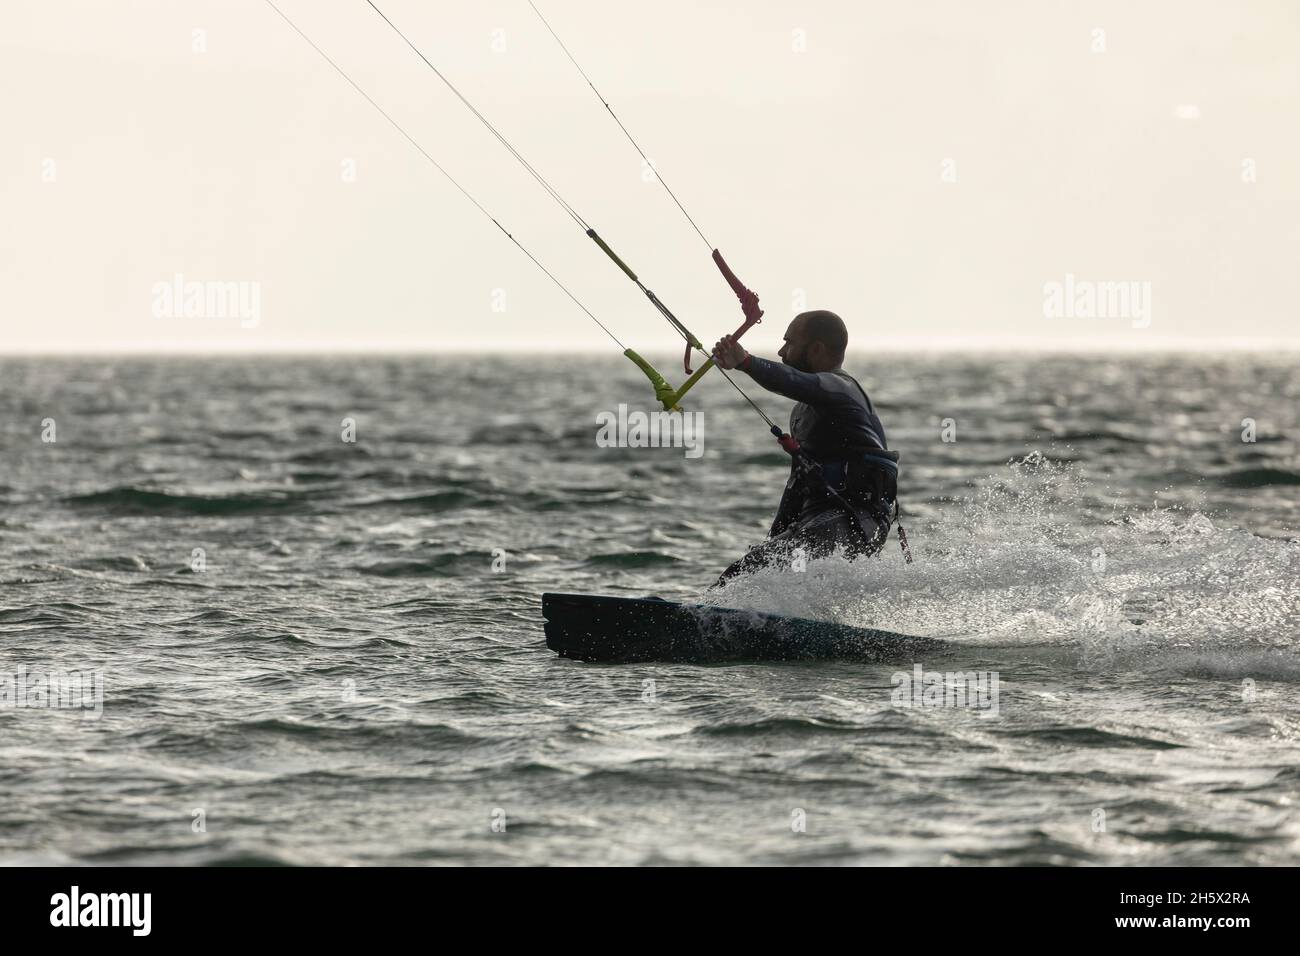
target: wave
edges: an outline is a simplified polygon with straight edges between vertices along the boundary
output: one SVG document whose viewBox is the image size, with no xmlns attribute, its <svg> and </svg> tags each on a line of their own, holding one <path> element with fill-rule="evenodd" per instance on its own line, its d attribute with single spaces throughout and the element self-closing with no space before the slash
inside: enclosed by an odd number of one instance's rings
<svg viewBox="0 0 1300 956">
<path fill-rule="evenodd" d="M 221 608 L 210 608 L 187 617 L 166 622 L 171 626 L 183 624 L 207 624 L 222 625 L 230 623 L 241 623 L 248 622 L 248 618 L 240 614 Z"/>
<path fill-rule="evenodd" d="M 625 569 L 636 569 L 678 564 L 682 559 L 662 551 L 652 550 L 602 554 L 588 556 L 584 563 L 590 567 Z"/>
<path fill-rule="evenodd" d="M 84 605 L 68 602 L 53 602 L 45 604 L 33 604 L 7 608 L 0 608 L 0 623 L 67 623 L 71 621 L 90 619 L 101 613 L 98 609 Z"/>
<path fill-rule="evenodd" d="M 1264 467 L 1260 468 L 1241 469 L 1217 476 L 1215 480 L 1223 486 L 1233 488 L 1258 488 L 1274 486 L 1293 486 L 1300 485 L 1300 472 L 1285 469 Z"/>
<path fill-rule="evenodd" d="M 435 576 L 444 576 L 470 570 L 481 571 L 485 563 L 485 557 L 482 553 L 460 552 L 444 552 L 421 559 L 386 561 L 360 566 L 356 568 L 360 573 L 373 576 L 392 578 Z"/>
<path fill-rule="evenodd" d="M 460 508 L 477 507 L 494 503 L 493 499 L 467 490 L 454 488 L 411 496 L 370 499 L 353 504 L 349 507 L 363 509 L 393 509 L 431 512 L 452 511 Z"/>
<path fill-rule="evenodd" d="M 299 464 L 332 464 L 351 461 L 358 457 L 371 458 L 375 456 L 362 445 L 356 444 L 339 445 L 330 445 L 326 448 L 296 454 L 289 457 L 287 461 Z"/>
<path fill-rule="evenodd" d="M 486 738 L 469 733 L 447 724 L 421 724 L 408 722 L 385 724 L 355 721 L 327 724 L 287 718 L 265 718 L 226 725 L 222 730 L 241 738 L 252 735 L 344 742 L 371 741 L 404 742 L 426 747 L 462 747 L 485 742 Z"/>
<path fill-rule="evenodd" d="M 1066 444 L 1077 442 L 1083 443 L 1096 441 L 1113 442 L 1136 445 L 1157 443 L 1160 439 L 1137 433 L 1128 433 L 1121 431 L 1104 429 L 1090 430 L 1065 430 L 1057 432 L 1049 424 L 1045 423 L 1039 426 L 1046 430 L 1053 440 Z"/>
<path fill-rule="evenodd" d="M 300 495 L 283 493 L 264 494 L 203 495 L 166 492 L 129 487 L 120 487 L 103 491 L 61 498 L 61 503 L 74 508 L 103 509 L 116 516 L 183 515 L 223 515 L 277 513 L 305 510 L 307 504 Z"/>
<path fill-rule="evenodd" d="M 790 716 L 764 718 L 748 721 L 725 722 L 701 726 L 694 732 L 705 735 L 728 736 L 736 735 L 745 736 L 759 734 L 819 735 L 829 733 L 839 733 L 862 734 L 866 728 L 860 723 L 824 718 Z"/>
<path fill-rule="evenodd" d="M 1026 738 L 1073 747 L 1133 748 L 1162 750 L 1179 748 L 1184 745 L 1155 738 L 1110 732 L 1097 727 L 1079 726 L 1063 726 L 1021 730 L 1006 735 L 1015 737 Z"/>
<path fill-rule="evenodd" d="M 120 555 L 91 558 L 75 562 L 71 566 L 79 570 L 90 571 L 144 572 L 152 570 L 147 560 L 139 555 Z"/>
<path fill-rule="evenodd" d="M 515 423 L 505 423 L 480 427 L 471 434 L 466 444 L 470 446 L 508 446 L 513 447 L 533 445 L 549 446 L 555 444 L 557 437 L 544 427 L 530 421 Z M 596 426 L 593 422 L 590 434 L 594 434 Z"/>
</svg>

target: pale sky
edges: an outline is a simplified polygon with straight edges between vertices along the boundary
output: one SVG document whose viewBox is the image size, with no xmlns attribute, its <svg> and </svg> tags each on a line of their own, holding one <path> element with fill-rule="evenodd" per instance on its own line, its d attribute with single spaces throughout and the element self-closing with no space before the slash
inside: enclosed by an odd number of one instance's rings
<svg viewBox="0 0 1300 956">
<path fill-rule="evenodd" d="M 657 0 L 653 3 L 540 0 L 536 2 L 703 229 L 768 311 L 749 348 L 774 353 L 788 318 L 801 309 L 832 308 L 849 323 L 852 347 L 1209 348 L 1300 346 L 1300 10 L 1295 0 L 1088 2 L 1073 0 Z M 604 334 L 262 0 L 6 0 L 0 37 L 5 149 L 0 150 L 0 351 L 614 349 Z M 741 323 L 740 311 L 700 241 L 524 0 L 375 1 L 706 343 Z M 363 0 L 274 1 L 629 346 L 670 351 L 679 340 L 658 313 Z M 1130 281 L 1151 295 L 1143 317 L 1045 315 L 1045 286 Z M 159 283 L 240 283 L 257 317 L 159 315 Z"/>
</svg>

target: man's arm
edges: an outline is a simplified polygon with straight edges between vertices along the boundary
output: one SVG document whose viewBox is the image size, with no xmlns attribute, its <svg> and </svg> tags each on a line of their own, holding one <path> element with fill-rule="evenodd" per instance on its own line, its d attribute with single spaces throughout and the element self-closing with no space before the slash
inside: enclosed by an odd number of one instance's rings
<svg viewBox="0 0 1300 956">
<path fill-rule="evenodd" d="M 856 399 L 844 386 L 843 380 L 830 373 L 806 373 L 786 365 L 750 355 L 740 367 L 757 383 L 766 389 L 796 401 L 814 405 L 852 404 Z"/>
<path fill-rule="evenodd" d="M 725 369 L 737 368 L 745 372 L 762 387 L 796 401 L 814 405 L 850 404 L 856 402 L 856 395 L 847 389 L 842 378 L 828 373 L 806 373 L 786 365 L 750 355 L 730 336 L 725 336 L 715 345 L 714 358 L 718 365 Z"/>
</svg>

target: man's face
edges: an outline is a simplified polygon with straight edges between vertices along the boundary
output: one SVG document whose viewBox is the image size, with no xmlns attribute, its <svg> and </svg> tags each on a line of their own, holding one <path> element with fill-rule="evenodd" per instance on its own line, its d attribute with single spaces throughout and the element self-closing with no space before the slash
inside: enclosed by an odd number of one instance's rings
<svg viewBox="0 0 1300 956">
<path fill-rule="evenodd" d="M 776 354 L 780 356 L 782 362 L 802 372 L 808 371 L 803 365 L 803 353 L 806 349 L 807 343 L 803 333 L 803 316 L 795 316 L 785 330 L 785 343 Z"/>
<path fill-rule="evenodd" d="M 807 352 L 808 348 L 807 336 L 804 330 L 806 323 L 803 316 L 797 316 L 789 325 L 784 336 L 784 344 L 778 353 L 784 364 L 801 371 L 808 372 L 814 371 L 809 364 Z"/>
</svg>

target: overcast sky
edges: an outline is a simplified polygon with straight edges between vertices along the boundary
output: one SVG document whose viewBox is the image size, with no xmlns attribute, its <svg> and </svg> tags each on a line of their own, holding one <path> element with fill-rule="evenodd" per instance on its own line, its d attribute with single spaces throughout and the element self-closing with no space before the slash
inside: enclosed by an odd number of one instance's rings
<svg viewBox="0 0 1300 956">
<path fill-rule="evenodd" d="M 749 345 L 774 352 L 788 317 L 803 308 L 832 308 L 848 321 L 853 346 L 1143 348 L 1300 344 L 1300 5 L 1291 0 L 1105 2 L 865 0 L 536 0 L 695 219 L 769 311 Z M 0 42 L 6 149 L 0 151 L 0 351 L 612 348 L 606 336 L 262 0 L 6 0 Z M 698 335 L 710 342 L 742 321 L 739 309 L 694 233 L 524 0 L 375 0 Z M 274 1 L 629 346 L 669 350 L 677 338 L 649 303 L 362 0 Z M 1121 315 L 1051 314 L 1049 290 L 1135 282 Z M 164 298 L 177 279 L 203 291 L 239 282 L 246 310 L 194 316 Z"/>
</svg>

